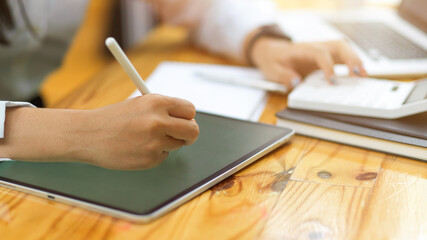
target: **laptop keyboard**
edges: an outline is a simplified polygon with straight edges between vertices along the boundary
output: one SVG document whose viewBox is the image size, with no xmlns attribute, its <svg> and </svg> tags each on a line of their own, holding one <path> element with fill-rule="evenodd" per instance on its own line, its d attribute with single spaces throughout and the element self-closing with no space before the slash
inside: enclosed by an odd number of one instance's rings
<svg viewBox="0 0 427 240">
<path fill-rule="evenodd" d="M 332 25 L 347 36 L 368 54 L 371 58 L 376 59 L 383 57 L 390 59 L 418 59 L 427 58 L 427 51 L 422 48 L 394 30 L 385 24 L 380 22 L 331 22 Z"/>
</svg>

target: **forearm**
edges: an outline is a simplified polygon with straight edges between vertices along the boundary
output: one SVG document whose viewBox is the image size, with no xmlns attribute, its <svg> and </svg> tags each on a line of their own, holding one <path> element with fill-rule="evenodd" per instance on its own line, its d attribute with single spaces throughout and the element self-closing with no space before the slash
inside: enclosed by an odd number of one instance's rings
<svg viewBox="0 0 427 240">
<path fill-rule="evenodd" d="M 92 110 L 78 110 L 40 109 L 23 107 L 15 108 L 7 108 L 5 125 L 4 138 L 0 139 L 0 158 L 7 158 L 26 161 L 76 161 L 113 169 L 143 169 L 155 166 L 165 159 L 171 151 L 176 150 L 185 145 L 194 143 L 198 137 L 199 131 L 197 123 L 193 121 L 196 111 L 194 105 L 185 100 L 153 94 L 147 94 L 140 97 L 133 98 L 119 103 Z"/>
<path fill-rule="evenodd" d="M 45 109 L 41 109 L 22 107 L 16 108 L 7 108 L 6 112 L 5 129 L 5 135 L 3 139 L 0 139 L 0 156 L 17 160 L 34 161 L 47 161 L 52 160 L 69 161 L 78 158 L 79 147 L 81 142 L 78 138 L 78 132 L 80 127 L 83 122 L 83 111 L 71 110 Z"/>
</svg>

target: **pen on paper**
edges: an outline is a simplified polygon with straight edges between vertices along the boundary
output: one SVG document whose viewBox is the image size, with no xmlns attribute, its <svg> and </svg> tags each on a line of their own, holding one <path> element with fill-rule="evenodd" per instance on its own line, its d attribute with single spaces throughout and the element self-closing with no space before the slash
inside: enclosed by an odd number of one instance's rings
<svg viewBox="0 0 427 240">
<path fill-rule="evenodd" d="M 150 91 L 139 74 L 138 73 L 135 68 L 130 61 L 118 44 L 114 38 L 110 37 L 106 39 L 105 43 L 108 48 L 112 54 L 122 67 L 133 82 L 142 95 L 150 93 Z"/>
<path fill-rule="evenodd" d="M 195 76 L 208 80 L 227 83 L 232 84 L 246 86 L 265 90 L 279 93 L 284 94 L 288 92 L 288 91 L 287 87 L 281 84 L 267 81 L 266 80 L 244 77 L 230 76 L 226 76 L 216 75 L 216 74 L 197 71 L 198 72 L 194 72 Z"/>
</svg>

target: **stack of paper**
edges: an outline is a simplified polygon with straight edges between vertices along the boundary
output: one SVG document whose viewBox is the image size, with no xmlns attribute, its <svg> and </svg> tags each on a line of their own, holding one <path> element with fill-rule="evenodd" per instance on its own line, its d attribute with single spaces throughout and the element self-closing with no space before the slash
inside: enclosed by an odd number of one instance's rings
<svg viewBox="0 0 427 240">
<path fill-rule="evenodd" d="M 199 64 L 175 62 L 164 62 L 159 65 L 146 81 L 147 85 L 151 92 L 174 97 L 183 98 L 193 103 L 198 111 L 230 117 L 245 120 L 257 121 L 262 113 L 266 103 L 267 97 L 266 91 L 250 87 L 237 85 L 209 80 L 198 76 L 198 73 L 213 73 L 227 77 L 238 77 L 252 79 L 263 79 L 262 74 L 256 70 L 251 68 L 206 64 Z M 130 97 L 134 97 L 141 94 L 136 90 Z"/>
</svg>

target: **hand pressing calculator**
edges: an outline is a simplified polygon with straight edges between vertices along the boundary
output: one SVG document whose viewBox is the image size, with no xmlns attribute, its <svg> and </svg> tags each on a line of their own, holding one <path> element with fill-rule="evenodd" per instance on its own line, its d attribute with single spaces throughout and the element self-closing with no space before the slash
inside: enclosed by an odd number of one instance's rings
<svg viewBox="0 0 427 240">
<path fill-rule="evenodd" d="M 339 77 L 334 80 L 334 85 L 330 85 L 324 78 L 322 73 L 317 72 L 305 78 L 307 79 L 292 91 L 288 97 L 288 106 L 292 108 L 355 115 L 380 118 L 394 119 L 427 111 L 427 78 L 416 81 L 408 82 L 403 82 L 388 80 L 384 80 L 369 78 L 345 77 Z"/>
</svg>

